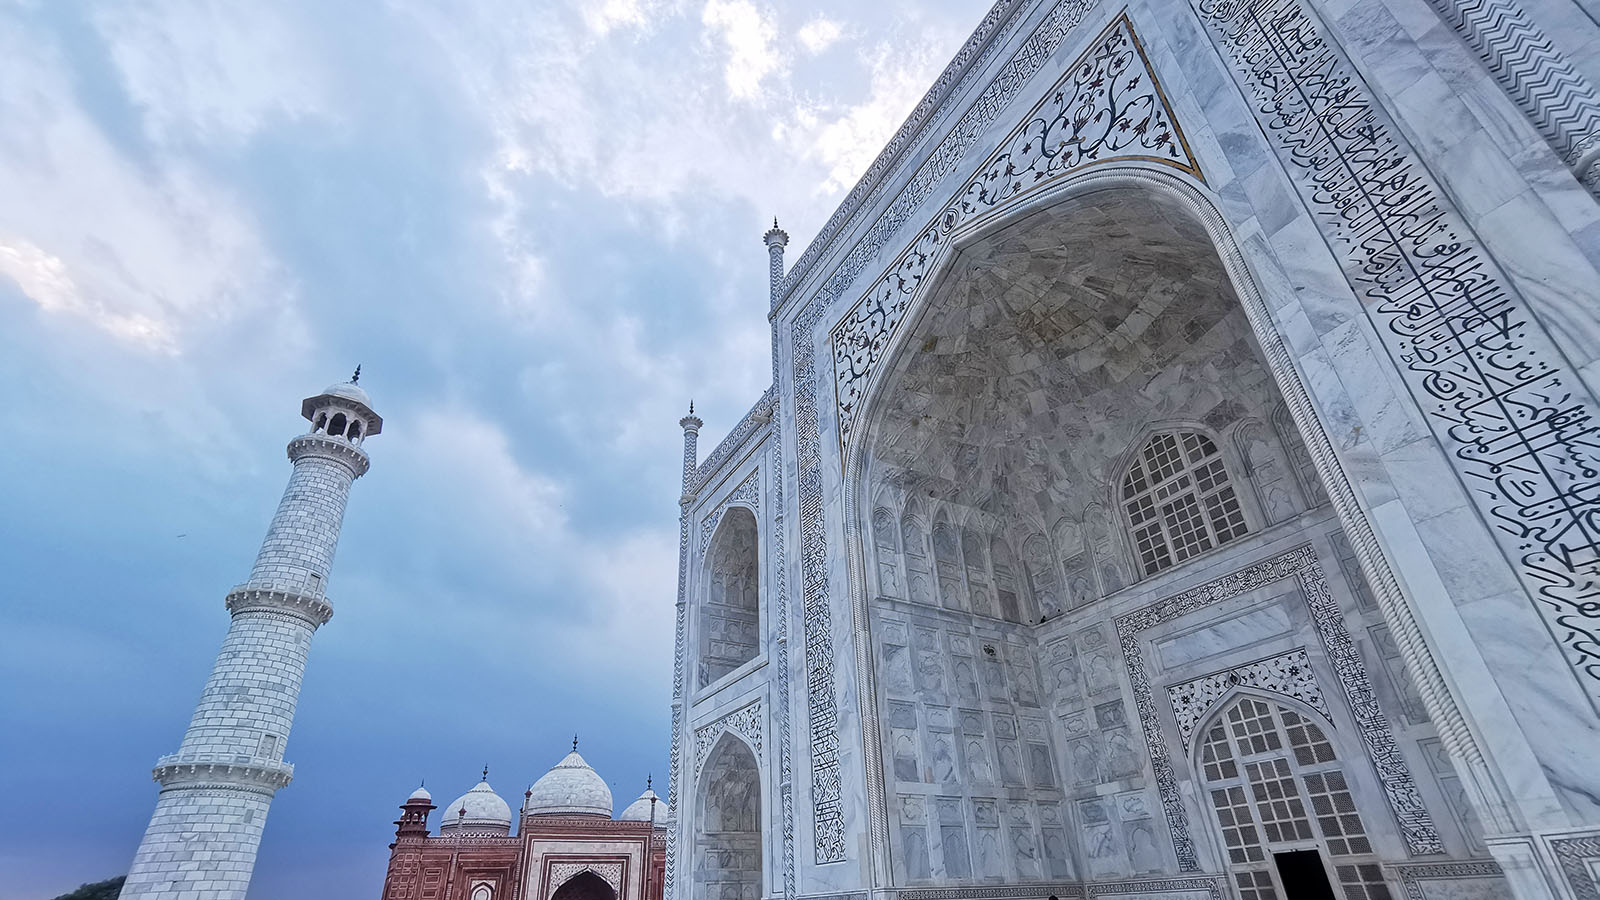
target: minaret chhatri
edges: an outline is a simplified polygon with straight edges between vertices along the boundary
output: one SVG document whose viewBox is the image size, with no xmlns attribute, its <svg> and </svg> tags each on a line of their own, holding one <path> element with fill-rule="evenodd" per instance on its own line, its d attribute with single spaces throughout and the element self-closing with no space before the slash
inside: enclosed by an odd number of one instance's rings
<svg viewBox="0 0 1600 900">
<path fill-rule="evenodd" d="M 778 302 L 784 279 L 784 252 L 790 236 L 778 226 L 778 220 L 774 218 L 773 227 L 762 236 L 769 252 L 769 281 L 770 305 L 775 308 Z"/>
<path fill-rule="evenodd" d="M 231 624 L 178 751 L 159 760 L 152 775 L 161 786 L 155 809 L 120 895 L 123 900 L 243 900 L 249 885 L 267 813 L 275 792 L 290 782 L 294 767 L 283 760 L 313 633 L 333 615 L 325 592 L 351 484 L 370 467 L 363 441 L 383 426 L 365 391 L 358 387 L 359 367 L 354 378 L 303 401 L 301 412 L 312 427 L 287 445 L 294 468 L 247 581 L 226 595 Z"/>
</svg>

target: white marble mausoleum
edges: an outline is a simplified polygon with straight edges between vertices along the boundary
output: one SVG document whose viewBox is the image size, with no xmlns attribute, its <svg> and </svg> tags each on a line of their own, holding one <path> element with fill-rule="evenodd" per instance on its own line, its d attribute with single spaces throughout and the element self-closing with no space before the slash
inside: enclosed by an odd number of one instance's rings
<svg viewBox="0 0 1600 900">
<path fill-rule="evenodd" d="M 1572 0 L 1000 0 L 807 250 L 785 268 L 786 233 L 770 231 L 773 384 L 704 460 L 692 410 L 685 428 L 667 900 L 1395 899 L 1600 898 L 1600 167 L 1600 4 Z"/>
</svg>

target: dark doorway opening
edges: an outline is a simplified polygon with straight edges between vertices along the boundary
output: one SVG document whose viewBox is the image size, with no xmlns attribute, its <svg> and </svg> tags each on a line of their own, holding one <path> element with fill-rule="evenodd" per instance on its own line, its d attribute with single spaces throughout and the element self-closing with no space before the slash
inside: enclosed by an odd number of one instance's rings
<svg viewBox="0 0 1600 900">
<path fill-rule="evenodd" d="M 1319 853 L 1314 850 L 1273 853 L 1286 900 L 1336 900 Z"/>
<path fill-rule="evenodd" d="M 592 871 L 586 870 L 573 877 L 563 884 L 555 891 L 552 900 L 617 900 L 617 894 L 608 883 Z"/>
</svg>

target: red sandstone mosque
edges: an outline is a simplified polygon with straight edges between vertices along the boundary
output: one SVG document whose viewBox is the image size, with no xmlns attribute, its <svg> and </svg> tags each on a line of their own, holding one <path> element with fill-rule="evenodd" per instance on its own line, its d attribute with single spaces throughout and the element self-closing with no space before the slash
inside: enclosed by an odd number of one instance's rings
<svg viewBox="0 0 1600 900">
<path fill-rule="evenodd" d="M 612 791 L 578 753 L 575 739 L 573 750 L 526 791 L 514 836 L 511 808 L 484 780 L 440 811 L 437 834 L 429 833 L 429 814 L 437 808 L 426 790 L 420 787 L 403 803 L 382 896 L 383 900 L 662 900 L 666 847 L 665 806 L 650 787 L 614 819 Z"/>
</svg>

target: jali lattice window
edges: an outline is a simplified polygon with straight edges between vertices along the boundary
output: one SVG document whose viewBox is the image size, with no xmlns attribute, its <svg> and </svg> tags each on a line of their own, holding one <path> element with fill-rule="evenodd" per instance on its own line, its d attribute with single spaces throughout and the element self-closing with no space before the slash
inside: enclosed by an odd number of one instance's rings
<svg viewBox="0 0 1600 900">
<path fill-rule="evenodd" d="M 1280 881 L 1271 855 L 1278 850 L 1302 849 L 1312 841 L 1332 863 L 1333 875 L 1346 900 L 1393 900 L 1333 747 L 1321 725 L 1285 706 L 1248 696 L 1240 698 L 1217 716 L 1203 733 L 1199 758 L 1205 789 L 1222 834 L 1229 870 L 1242 900 L 1293 900 Z"/>
<path fill-rule="evenodd" d="M 1168 432 L 1152 436 L 1131 466 L 1122 486 L 1122 500 L 1131 525 L 1133 541 L 1144 575 L 1152 575 L 1247 533 L 1242 510 L 1214 441 L 1196 432 Z"/>
</svg>

